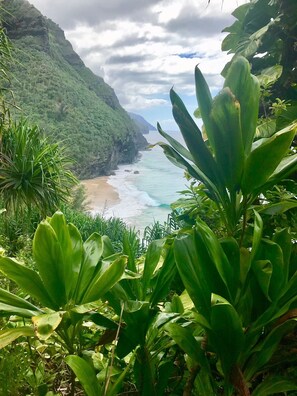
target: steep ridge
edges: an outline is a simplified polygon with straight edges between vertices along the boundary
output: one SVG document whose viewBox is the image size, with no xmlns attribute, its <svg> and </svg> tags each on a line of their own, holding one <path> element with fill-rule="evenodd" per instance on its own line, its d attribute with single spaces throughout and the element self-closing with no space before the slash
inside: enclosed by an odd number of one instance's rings
<svg viewBox="0 0 297 396">
<path fill-rule="evenodd" d="M 0 17 L 14 48 L 13 57 L 11 88 L 13 90 L 16 104 L 21 108 L 22 112 L 12 109 L 13 114 L 18 117 L 25 116 L 42 127 L 47 135 L 56 141 L 61 139 L 68 149 L 75 162 L 74 169 L 81 178 L 97 176 L 103 174 L 109 174 L 120 163 L 128 163 L 133 161 L 137 155 L 138 151 L 146 146 L 147 142 L 141 134 L 139 128 L 130 118 L 128 114 L 121 106 L 112 88 L 104 82 L 102 78 L 96 75 L 88 68 L 74 51 L 70 42 L 65 39 L 64 33 L 60 27 L 52 21 L 44 16 L 26 0 L 3 0 L 1 6 Z"/>
</svg>

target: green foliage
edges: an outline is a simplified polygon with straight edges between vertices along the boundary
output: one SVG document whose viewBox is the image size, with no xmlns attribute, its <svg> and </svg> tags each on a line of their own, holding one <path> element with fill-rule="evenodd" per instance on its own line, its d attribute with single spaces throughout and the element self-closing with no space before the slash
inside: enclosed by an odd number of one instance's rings
<svg viewBox="0 0 297 396">
<path fill-rule="evenodd" d="M 159 131 L 169 144 L 160 143 L 169 159 L 178 166 L 185 168 L 191 177 L 201 183 L 197 189 L 193 182 L 190 191 L 192 198 L 176 204 L 179 209 L 186 204 L 181 215 L 192 227 L 179 230 L 172 245 L 177 269 L 187 293 L 195 307 L 191 316 L 188 311 L 177 309 L 182 313 L 175 323 L 166 325 L 167 332 L 190 358 L 189 368 L 193 374 L 191 389 L 196 388 L 198 394 L 218 394 L 221 385 L 224 395 L 238 395 L 265 394 L 272 385 L 269 374 L 269 368 L 273 358 L 274 367 L 280 368 L 286 361 L 280 352 L 282 339 L 296 329 L 296 285 L 295 242 L 288 228 L 270 231 L 270 240 L 263 234 L 264 224 L 258 212 L 252 210 L 260 199 L 264 199 L 265 204 L 256 206 L 263 214 L 285 213 L 297 204 L 287 199 L 276 202 L 272 199 L 268 189 L 296 169 L 296 154 L 286 157 L 296 131 L 296 122 L 270 136 L 253 142 L 256 133 L 259 98 L 259 85 L 256 78 L 250 74 L 248 61 L 241 57 L 237 57 L 228 69 L 223 90 L 212 100 L 207 84 L 198 68 L 195 72 L 197 98 L 207 140 L 203 141 L 201 132 L 190 116 L 181 100 L 175 92 L 171 91 L 173 114 L 187 145 L 187 150 L 158 126 Z M 226 229 L 212 231 L 198 216 L 204 209 L 195 208 L 195 200 L 207 210 L 214 210 L 210 201 L 216 205 L 220 217 L 217 221 L 225 224 Z M 278 392 L 297 389 L 297 385 L 288 378 L 280 378 Z"/>
<path fill-rule="evenodd" d="M 288 160 L 285 156 L 293 140 L 296 129 L 296 123 L 291 124 L 285 128 L 277 132 L 272 137 L 252 142 L 256 132 L 259 98 L 259 84 L 256 78 L 250 74 L 250 69 L 248 61 L 241 57 L 237 57 L 229 68 L 222 91 L 214 100 L 210 96 L 209 89 L 200 71 L 196 67 L 195 76 L 197 98 L 208 141 L 204 142 L 201 132 L 187 111 L 182 101 L 175 92 L 171 89 L 172 112 L 186 143 L 187 149 L 168 135 L 158 126 L 159 132 L 170 144 L 159 143 L 169 160 L 178 166 L 186 169 L 191 177 L 203 183 L 208 195 L 215 203 L 224 221 L 226 228 L 231 235 L 235 233 L 238 222 L 249 206 L 259 194 L 296 169 L 297 159 L 296 155 L 291 156 Z"/>
<path fill-rule="evenodd" d="M 236 20 L 233 25 L 223 30 L 229 33 L 225 38 L 222 44 L 222 49 L 232 54 L 245 56 L 251 63 L 253 73 L 259 78 L 262 93 L 261 98 L 260 114 L 266 116 L 271 115 L 271 104 L 276 102 L 280 98 L 285 101 L 289 101 L 294 108 L 295 115 L 289 115 L 285 109 L 282 112 L 277 119 L 278 127 L 284 126 L 296 119 L 296 102 L 297 98 L 296 83 L 296 57 L 293 49 L 296 41 L 295 35 L 297 6 L 295 0 L 288 0 L 284 1 L 280 0 L 271 1 L 267 0 L 256 0 L 238 7 L 233 13 Z M 225 71 L 229 68 L 227 64 Z"/>
</svg>

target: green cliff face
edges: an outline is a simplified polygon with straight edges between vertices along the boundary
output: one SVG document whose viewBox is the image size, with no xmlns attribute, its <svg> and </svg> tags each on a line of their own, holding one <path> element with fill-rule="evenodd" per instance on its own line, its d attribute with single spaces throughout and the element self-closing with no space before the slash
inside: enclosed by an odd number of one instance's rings
<svg viewBox="0 0 297 396">
<path fill-rule="evenodd" d="M 11 88 L 14 93 L 15 101 L 22 111 L 12 110 L 15 116 L 19 117 L 24 115 L 41 126 L 49 136 L 56 140 L 62 140 L 69 149 L 71 155 L 75 162 L 74 169 L 81 178 L 91 177 L 103 174 L 108 174 L 120 163 L 133 161 L 139 149 L 145 147 L 146 143 L 138 128 L 121 106 L 112 88 L 85 66 L 70 44 L 65 38 L 64 33 L 57 24 L 46 18 L 35 8 L 25 0 L 3 0 L 0 15 L 14 48 L 13 57 Z"/>
</svg>

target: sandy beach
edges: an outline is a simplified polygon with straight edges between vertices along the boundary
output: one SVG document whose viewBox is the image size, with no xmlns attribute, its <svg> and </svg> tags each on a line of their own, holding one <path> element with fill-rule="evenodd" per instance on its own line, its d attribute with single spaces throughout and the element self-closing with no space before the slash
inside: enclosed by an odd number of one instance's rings
<svg viewBox="0 0 297 396">
<path fill-rule="evenodd" d="M 111 185 L 107 183 L 108 176 L 103 176 L 95 178 L 81 181 L 81 184 L 85 187 L 87 196 L 87 201 L 88 205 L 87 206 L 90 211 L 99 213 L 104 215 L 104 212 L 120 202 L 119 196 L 115 189 Z"/>
</svg>

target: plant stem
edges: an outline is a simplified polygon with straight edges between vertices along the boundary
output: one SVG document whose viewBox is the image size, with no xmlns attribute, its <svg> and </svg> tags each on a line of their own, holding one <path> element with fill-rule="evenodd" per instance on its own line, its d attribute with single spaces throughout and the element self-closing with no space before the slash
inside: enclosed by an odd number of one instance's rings
<svg viewBox="0 0 297 396">
<path fill-rule="evenodd" d="M 247 224 L 247 210 L 246 205 L 247 207 L 247 200 L 245 196 L 243 199 L 243 217 L 242 230 L 239 245 L 241 247 L 243 243 L 245 232 Z"/>
<path fill-rule="evenodd" d="M 244 377 L 240 368 L 237 365 L 233 367 L 230 378 L 231 382 L 236 389 L 237 389 L 238 393 L 239 396 L 250 396 L 250 392 L 248 387 L 245 381 Z"/>
<path fill-rule="evenodd" d="M 194 385 L 195 379 L 200 369 L 200 365 L 199 367 L 198 365 L 193 367 L 190 370 L 190 374 L 188 379 L 187 380 L 185 387 L 184 386 L 183 396 L 191 396 Z"/>
</svg>

